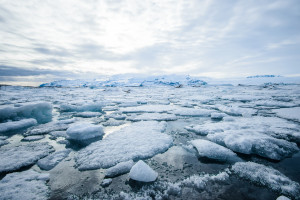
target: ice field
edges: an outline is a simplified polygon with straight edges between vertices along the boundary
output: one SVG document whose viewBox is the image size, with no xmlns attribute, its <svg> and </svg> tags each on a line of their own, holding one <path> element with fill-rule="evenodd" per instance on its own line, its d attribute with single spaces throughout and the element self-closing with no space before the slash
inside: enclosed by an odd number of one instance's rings
<svg viewBox="0 0 300 200">
<path fill-rule="evenodd" d="M 41 88 L 1 86 L 0 93 L 0 199 L 191 199 L 300 199 L 300 84 L 271 83 L 251 85 L 247 84 L 208 84 L 191 80 L 188 84 L 152 84 L 136 85 L 132 83 L 128 85 L 106 85 L 69 83 L 64 85 L 46 84 Z"/>
</svg>

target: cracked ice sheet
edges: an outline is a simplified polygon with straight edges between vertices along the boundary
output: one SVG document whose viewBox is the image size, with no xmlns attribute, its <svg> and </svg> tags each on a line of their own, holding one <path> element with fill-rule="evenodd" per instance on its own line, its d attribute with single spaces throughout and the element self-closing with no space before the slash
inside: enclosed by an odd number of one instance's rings
<svg viewBox="0 0 300 200">
<path fill-rule="evenodd" d="M 28 143 L 30 144 L 15 146 L 17 147 L 4 147 L 0 149 L 0 173 L 3 172 L 8 172 L 17 170 L 23 167 L 28 166 L 35 163 L 35 162 L 53 152 L 54 150 L 52 146 L 48 145 L 48 143 Z"/>
<path fill-rule="evenodd" d="M 0 189 L 1 199 L 12 199 L 33 200 L 48 199 L 50 191 L 46 183 L 49 179 L 49 174 L 44 174 L 36 172 L 32 170 L 27 170 L 29 171 L 10 173 L 12 174 L 7 174 L 0 182 Z"/>
<path fill-rule="evenodd" d="M 238 162 L 232 166 L 232 171 L 240 177 L 251 181 L 267 187 L 273 190 L 281 193 L 290 197 L 298 199 L 300 194 L 300 186 L 298 183 L 291 180 L 287 177 L 278 171 L 270 167 L 265 166 L 261 164 L 259 164 L 252 162 Z"/>
<path fill-rule="evenodd" d="M 149 158 L 159 153 L 166 151 L 172 144 L 172 139 L 169 135 L 162 133 L 166 127 L 166 123 L 162 122 L 160 123 L 158 122 L 149 121 L 147 122 L 140 122 L 134 123 L 129 126 L 123 128 L 108 135 L 107 137 L 100 141 L 93 143 L 87 147 L 79 151 L 76 157 L 76 164 L 80 170 L 85 170 L 103 168 L 108 168 L 113 166 L 121 162 L 127 161 L 133 159 L 133 160 Z"/>
</svg>

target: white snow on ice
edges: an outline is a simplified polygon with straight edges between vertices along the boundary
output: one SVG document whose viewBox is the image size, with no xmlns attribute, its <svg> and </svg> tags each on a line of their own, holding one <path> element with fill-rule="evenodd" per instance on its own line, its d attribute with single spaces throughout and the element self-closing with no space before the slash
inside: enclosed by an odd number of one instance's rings
<svg viewBox="0 0 300 200">
<path fill-rule="evenodd" d="M 166 124 L 162 122 L 161 123 L 150 121 L 145 122 L 140 122 L 134 123 L 129 126 L 123 128 L 110 134 L 102 140 L 91 144 L 85 148 L 79 151 L 76 157 L 76 161 L 77 165 L 80 170 L 84 170 L 102 168 L 108 168 L 113 166 L 121 162 L 132 160 L 143 159 L 151 157 L 159 153 L 166 151 L 172 144 L 172 138 L 162 132 L 165 128 Z"/>
</svg>

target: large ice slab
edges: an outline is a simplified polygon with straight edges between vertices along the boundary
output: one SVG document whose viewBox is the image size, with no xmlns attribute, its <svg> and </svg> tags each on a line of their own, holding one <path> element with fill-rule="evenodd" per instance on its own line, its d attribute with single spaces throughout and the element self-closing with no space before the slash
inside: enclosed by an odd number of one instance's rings
<svg viewBox="0 0 300 200">
<path fill-rule="evenodd" d="M 239 163 L 235 163 L 232 167 L 232 171 L 240 177 L 256 183 L 267 187 L 273 190 L 293 198 L 299 198 L 300 192 L 300 187 L 299 183 L 293 181 L 280 172 L 270 167 L 252 162 L 237 162 Z"/>
<path fill-rule="evenodd" d="M 300 107 L 295 107 L 291 108 L 284 108 L 273 110 L 276 114 L 278 116 L 282 118 L 283 118 L 296 121 L 300 122 Z"/>
<path fill-rule="evenodd" d="M 79 151 L 76 157 L 76 161 L 77 165 L 80 170 L 85 170 L 101 168 L 108 168 L 113 166 L 121 162 L 132 160 L 142 159 L 154 156 L 156 154 L 166 151 L 172 144 L 172 138 L 168 135 L 161 132 L 164 131 L 166 124 L 163 122 L 159 123 L 159 122 L 148 121 L 146 122 L 140 122 L 134 123 L 129 126 L 123 128 L 110 134 L 102 140 L 91 144 L 85 148 Z"/>
<path fill-rule="evenodd" d="M 23 167 L 28 166 L 35 163 L 38 160 L 46 156 L 52 152 L 54 151 L 53 147 L 49 145 L 47 144 L 49 143 L 29 143 L 25 145 L 21 145 L 14 147 L 2 147 L 0 150 L 0 173 L 3 172 L 8 172 L 17 170 Z"/>
<path fill-rule="evenodd" d="M 33 126 L 37 124 L 37 122 L 36 120 L 31 118 L 32 119 L 25 119 L 18 121 L 4 122 L 6 123 L 0 123 L 0 133 L 4 133 L 18 130 L 27 128 L 31 126 Z"/>
<path fill-rule="evenodd" d="M 46 170 L 51 170 L 53 168 L 60 162 L 68 156 L 71 151 L 72 150 L 67 149 L 66 150 L 58 151 L 49 155 L 48 156 L 44 158 L 39 160 L 37 163 L 37 164 L 41 169 Z"/>
<path fill-rule="evenodd" d="M 11 119 L 12 120 L 16 120 L 24 118 L 32 118 L 36 119 L 38 123 L 44 123 L 48 122 L 52 120 L 52 106 L 51 104 L 46 102 L 41 102 L 43 103 L 31 103 L 25 104 L 19 107 L 14 107 L 10 106 L 6 107 L 0 109 L 0 122 L 2 121 Z"/>
<path fill-rule="evenodd" d="M 299 150 L 296 144 L 291 142 L 286 141 L 281 139 L 277 139 L 267 135 L 251 131 L 239 130 L 241 131 L 228 131 L 211 134 L 207 135 L 208 139 L 216 143 L 226 147 L 233 151 L 245 154 L 255 154 L 263 157 L 268 158 L 275 160 L 281 160 L 287 157 L 289 157 L 295 153 Z"/>
<path fill-rule="evenodd" d="M 46 183 L 49 179 L 49 174 L 39 173 L 35 171 L 31 170 L 27 170 L 29 171 L 11 173 L 6 175 L 0 182 L 0 195 L 1 193 L 0 199 L 6 199 L 15 200 L 19 199 L 26 200 L 35 200 L 48 199 L 50 194 L 50 190 Z"/>
<path fill-rule="evenodd" d="M 131 168 L 129 175 L 130 178 L 137 181 L 144 182 L 152 182 L 156 180 L 158 175 L 158 173 L 154 171 L 151 167 L 147 165 L 144 161 L 140 160 Z"/>
<path fill-rule="evenodd" d="M 95 125 L 85 122 L 81 122 L 83 123 L 76 123 L 71 125 L 67 130 L 66 134 L 68 135 L 67 139 L 79 141 L 86 140 L 98 137 L 102 137 L 104 134 L 103 127 L 100 125 Z"/>
<path fill-rule="evenodd" d="M 192 145 L 196 148 L 198 152 L 198 156 L 218 161 L 225 162 L 231 162 L 238 161 L 242 160 L 238 158 L 236 154 L 229 149 L 215 143 L 206 140 L 200 139 L 196 139 L 198 140 L 194 140 L 190 141 Z"/>
</svg>

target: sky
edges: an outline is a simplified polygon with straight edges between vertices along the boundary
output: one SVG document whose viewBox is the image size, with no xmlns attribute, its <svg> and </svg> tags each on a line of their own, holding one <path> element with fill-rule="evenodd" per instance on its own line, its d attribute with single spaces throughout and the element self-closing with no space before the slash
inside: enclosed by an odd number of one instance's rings
<svg viewBox="0 0 300 200">
<path fill-rule="evenodd" d="M 0 83 L 13 84 L 34 85 L 55 80 L 68 79 L 84 79 L 119 74 L 147 74 L 151 75 L 174 74 L 182 74 L 220 78 L 241 77 L 253 75 L 271 74 L 287 76 L 300 76 L 300 0 L 294 0 L 189 0 L 51 0 L 0 0 Z"/>
</svg>

